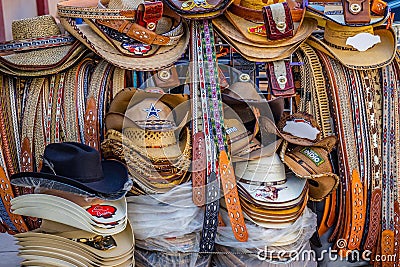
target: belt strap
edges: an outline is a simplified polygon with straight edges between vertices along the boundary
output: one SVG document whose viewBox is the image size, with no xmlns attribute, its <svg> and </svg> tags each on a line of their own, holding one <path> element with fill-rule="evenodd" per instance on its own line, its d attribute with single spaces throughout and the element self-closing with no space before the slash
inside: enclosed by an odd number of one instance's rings
<svg viewBox="0 0 400 267">
<path fill-rule="evenodd" d="M 56 47 L 67 45 L 70 45 L 74 43 L 76 39 L 72 36 L 68 34 L 59 35 L 44 37 L 28 39 L 13 41 L 11 41 L 0 43 L 0 53 L 6 52 L 27 51 L 38 49 Z"/>
<path fill-rule="evenodd" d="M 227 155 L 228 148 L 222 113 L 222 101 L 220 89 L 218 81 L 218 67 L 216 63 L 216 55 L 214 43 L 214 38 L 213 27 L 210 20 L 204 20 L 200 27 L 202 28 L 202 39 L 204 51 L 204 59 L 207 63 L 206 73 L 206 77 L 210 82 L 206 84 L 210 110 L 213 115 L 211 119 L 214 135 L 214 141 L 217 147 L 219 154 L 219 170 L 221 177 L 221 182 L 224 193 L 227 208 L 234 236 L 239 241 L 245 242 L 248 238 L 248 235 L 241 207 L 237 189 L 236 180 L 232 164 Z"/>
</svg>

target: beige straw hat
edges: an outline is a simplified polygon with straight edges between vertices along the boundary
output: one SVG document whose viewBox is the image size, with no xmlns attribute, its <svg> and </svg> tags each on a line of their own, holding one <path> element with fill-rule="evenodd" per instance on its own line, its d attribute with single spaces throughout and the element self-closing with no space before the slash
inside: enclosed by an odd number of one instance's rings
<svg viewBox="0 0 400 267">
<path fill-rule="evenodd" d="M 71 66 L 85 55 L 85 47 L 77 40 L 74 37 L 67 34 L 62 34 L 58 26 L 53 17 L 49 15 L 13 21 L 12 26 L 13 41 L 10 41 L 0 44 L 0 70 L 11 75 L 34 76 L 47 75 L 57 73 Z"/>
<path fill-rule="evenodd" d="M 357 27 L 343 26 L 327 20 L 325 27 L 323 40 L 312 35 L 307 41 L 307 43 L 316 49 L 323 52 L 329 56 L 338 60 L 344 65 L 349 68 L 356 69 L 372 69 L 384 67 L 392 61 L 396 52 L 396 35 L 391 26 L 389 29 L 382 27 L 373 28 L 372 26 Z M 372 38 L 377 38 L 379 42 L 364 51 L 359 51 L 352 46 L 347 44 L 350 37 L 361 36 L 358 34 L 366 34 Z M 361 37 L 355 41 L 357 45 L 366 42 L 365 37 Z"/>
<path fill-rule="evenodd" d="M 132 20 L 138 12 L 143 6 L 142 1 L 125 1 L 117 0 L 103 1 L 99 4 L 97 0 L 69 0 L 58 4 L 58 12 L 61 23 L 64 27 L 69 32 L 100 56 L 112 64 L 121 68 L 126 69 L 145 71 L 156 70 L 164 68 L 171 65 L 180 58 L 185 51 L 189 42 L 188 26 L 185 21 L 172 11 L 165 7 L 156 14 L 151 14 L 160 19 L 152 25 L 152 30 L 141 26 Z M 77 24 L 73 18 L 83 17 L 85 23 Z M 113 28 L 120 29 L 125 26 L 124 32 L 121 33 Z"/>
</svg>

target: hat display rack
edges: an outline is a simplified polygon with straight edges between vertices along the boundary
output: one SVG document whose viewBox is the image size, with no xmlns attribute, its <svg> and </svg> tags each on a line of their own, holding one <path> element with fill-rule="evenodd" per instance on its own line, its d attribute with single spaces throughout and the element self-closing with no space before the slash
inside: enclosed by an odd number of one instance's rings
<svg viewBox="0 0 400 267">
<path fill-rule="evenodd" d="M 400 146 L 400 81 L 399 22 L 394 21 L 397 1 L 369 0 L 315 1 L 289 0 L 269 1 L 253 0 L 153 1 L 131 0 L 68 0 L 57 3 L 57 17 L 47 15 L 12 21 L 12 40 L 0 44 L 0 231 L 15 236 L 23 266 L 343 266 L 397 266 L 400 262 L 398 245 L 400 238 L 399 150 Z"/>
</svg>

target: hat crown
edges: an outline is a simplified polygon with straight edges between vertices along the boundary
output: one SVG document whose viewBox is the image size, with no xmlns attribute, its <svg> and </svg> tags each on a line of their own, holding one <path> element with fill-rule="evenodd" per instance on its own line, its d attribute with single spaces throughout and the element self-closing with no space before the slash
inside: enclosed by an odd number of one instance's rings
<svg viewBox="0 0 400 267">
<path fill-rule="evenodd" d="M 173 121 L 172 111 L 171 108 L 164 103 L 160 99 L 154 98 L 147 98 L 132 106 L 127 109 L 125 116 L 133 121 L 138 122 L 157 120 L 164 121 Z"/>
<path fill-rule="evenodd" d="M 257 93 L 256 88 L 255 88 L 253 83 L 249 81 L 250 82 L 244 82 L 240 81 L 231 85 L 224 93 L 227 95 L 233 97 L 231 98 L 241 99 L 249 101 L 261 101 L 262 97 Z"/>
<path fill-rule="evenodd" d="M 329 43 L 339 47 L 346 48 L 352 48 L 352 46 L 346 44 L 348 38 L 356 35 L 360 33 L 369 33 L 373 35 L 374 35 L 373 25 L 369 25 L 360 27 L 356 27 L 340 25 L 338 24 L 327 20 L 326 23 L 324 33 L 324 39 Z"/>
<path fill-rule="evenodd" d="M 34 38 L 41 37 L 52 36 L 61 34 L 60 30 L 54 18 L 50 15 L 38 16 L 40 17 L 29 18 L 18 20 L 12 21 L 12 34 L 14 40 L 18 40 Z"/>
<path fill-rule="evenodd" d="M 82 182 L 93 182 L 101 180 L 103 177 L 103 173 L 100 155 L 97 150 L 84 144 L 73 142 L 66 142 L 62 143 L 53 143 L 46 146 L 43 157 L 43 165 L 40 172 L 43 173 L 53 174 L 58 176 L 67 177 L 74 180 Z"/>
</svg>

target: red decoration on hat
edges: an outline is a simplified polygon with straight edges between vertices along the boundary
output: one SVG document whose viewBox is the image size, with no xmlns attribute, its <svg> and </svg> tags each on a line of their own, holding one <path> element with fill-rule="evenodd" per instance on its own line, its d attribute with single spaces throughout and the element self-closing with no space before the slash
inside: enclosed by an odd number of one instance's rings
<svg viewBox="0 0 400 267">
<path fill-rule="evenodd" d="M 93 205 L 88 208 L 87 211 L 93 216 L 100 218 L 111 218 L 115 213 L 117 209 L 115 207 L 107 205 L 102 205 L 96 204 L 98 205 Z"/>
</svg>

